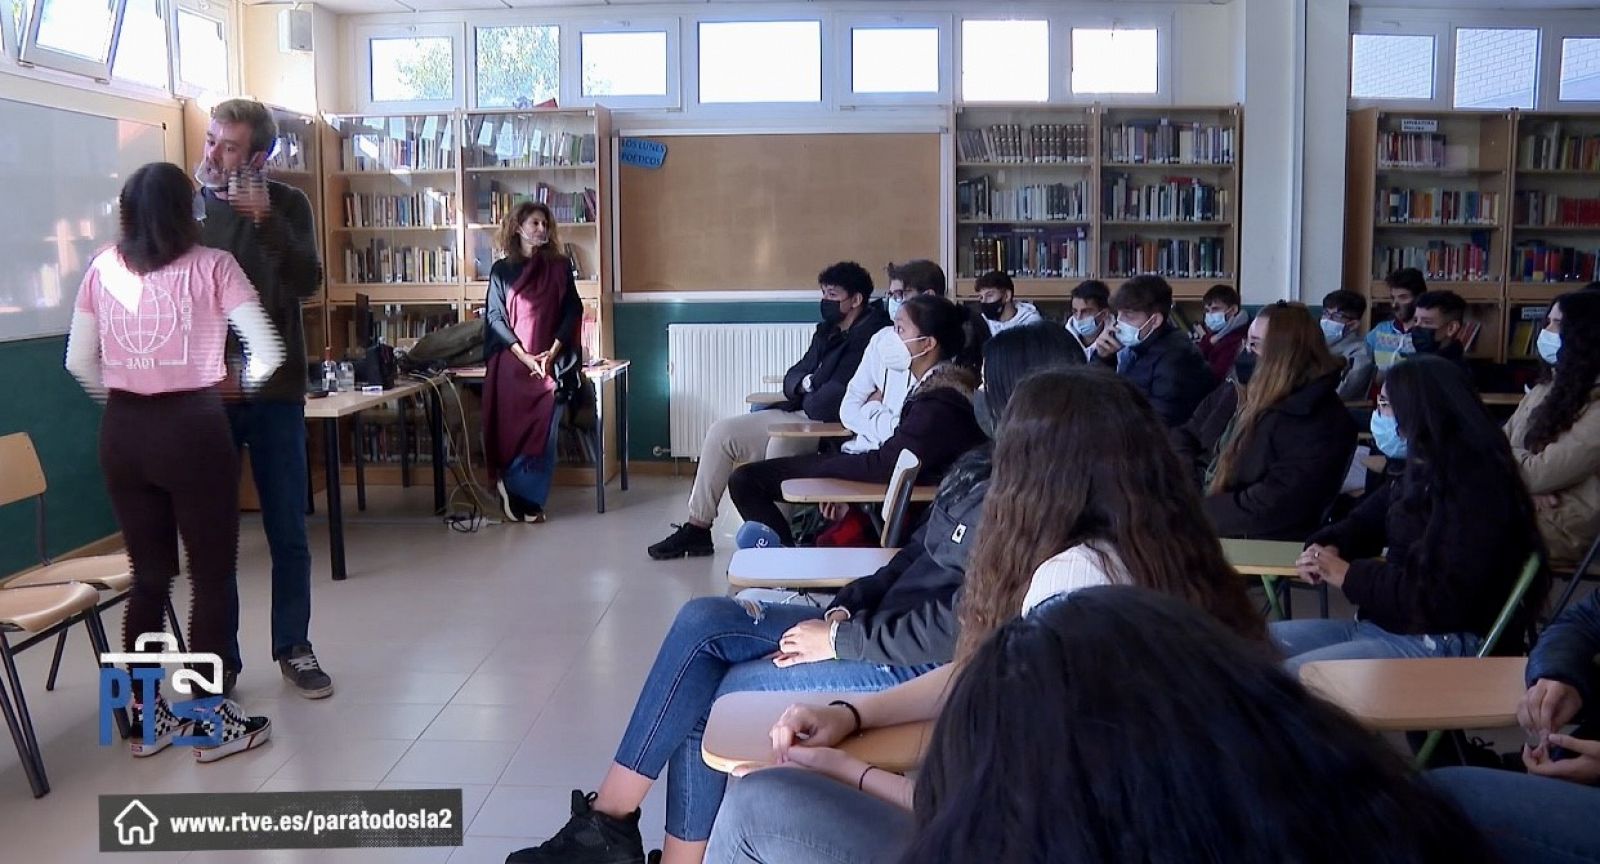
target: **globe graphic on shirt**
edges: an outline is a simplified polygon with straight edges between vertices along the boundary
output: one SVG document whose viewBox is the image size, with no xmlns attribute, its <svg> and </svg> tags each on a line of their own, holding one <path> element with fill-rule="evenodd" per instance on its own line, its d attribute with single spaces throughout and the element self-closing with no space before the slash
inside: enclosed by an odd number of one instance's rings
<svg viewBox="0 0 1600 864">
<path fill-rule="evenodd" d="M 109 306 L 107 329 L 120 347 L 131 354 L 144 355 L 158 350 L 167 344 L 177 327 L 179 320 L 179 310 L 170 292 L 161 286 L 147 283 L 143 289 L 137 308 L 131 310 L 120 303 L 112 302 Z"/>
</svg>

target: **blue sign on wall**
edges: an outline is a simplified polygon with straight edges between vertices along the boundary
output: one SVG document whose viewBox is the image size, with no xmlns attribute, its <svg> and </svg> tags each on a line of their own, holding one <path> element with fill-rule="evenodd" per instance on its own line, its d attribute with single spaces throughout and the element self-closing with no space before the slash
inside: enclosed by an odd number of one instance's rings
<svg viewBox="0 0 1600 864">
<path fill-rule="evenodd" d="M 620 164 L 649 168 L 660 168 L 664 162 L 667 151 L 666 145 L 659 142 L 640 138 L 622 138 L 619 158 Z"/>
</svg>

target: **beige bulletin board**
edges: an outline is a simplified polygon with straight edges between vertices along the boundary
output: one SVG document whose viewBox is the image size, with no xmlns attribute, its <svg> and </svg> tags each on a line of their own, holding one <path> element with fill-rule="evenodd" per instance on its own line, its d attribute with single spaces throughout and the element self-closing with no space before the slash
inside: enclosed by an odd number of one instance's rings
<svg viewBox="0 0 1600 864">
<path fill-rule="evenodd" d="M 812 288 L 817 272 L 837 260 L 856 260 L 882 282 L 884 264 L 916 258 L 938 259 L 940 246 L 940 135 L 931 132 L 681 136 L 658 137 L 668 148 L 664 166 L 654 169 L 623 165 L 619 173 L 620 289 L 625 292 L 759 291 Z"/>
</svg>

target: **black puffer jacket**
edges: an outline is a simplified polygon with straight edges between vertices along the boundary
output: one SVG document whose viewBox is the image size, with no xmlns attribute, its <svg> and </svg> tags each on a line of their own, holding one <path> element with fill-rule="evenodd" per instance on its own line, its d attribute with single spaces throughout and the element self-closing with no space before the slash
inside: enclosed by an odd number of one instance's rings
<svg viewBox="0 0 1600 864">
<path fill-rule="evenodd" d="M 956 603 L 970 553 L 977 541 L 982 504 L 990 476 L 992 448 L 986 444 L 964 455 L 948 472 L 925 522 L 915 531 L 905 548 L 877 573 L 851 582 L 837 594 L 831 606 L 847 609 L 853 616 L 839 625 L 836 640 L 837 658 L 900 666 L 951 662 L 957 640 Z"/>
<path fill-rule="evenodd" d="M 1175 427 L 1187 421 L 1200 403 L 1216 386 L 1217 382 L 1201 353 L 1189 337 L 1168 323 L 1164 324 L 1138 345 L 1119 353 L 1118 374 L 1125 376 L 1145 396 L 1168 427 Z"/>
<path fill-rule="evenodd" d="M 840 331 L 836 325 L 820 322 L 806 354 L 786 372 L 782 390 L 787 401 L 774 406 L 785 411 L 803 411 L 812 420 L 820 422 L 839 422 L 840 408 L 848 383 L 855 373 L 873 335 L 892 323 L 883 309 L 869 305 L 847 331 Z M 810 392 L 803 390 L 803 382 L 808 375 L 812 378 Z"/>
</svg>

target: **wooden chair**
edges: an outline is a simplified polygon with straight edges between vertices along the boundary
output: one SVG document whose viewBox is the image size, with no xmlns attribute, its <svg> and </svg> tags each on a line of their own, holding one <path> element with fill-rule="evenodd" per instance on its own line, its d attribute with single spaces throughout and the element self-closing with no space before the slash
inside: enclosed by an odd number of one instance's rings
<svg viewBox="0 0 1600 864">
<path fill-rule="evenodd" d="M 96 608 L 99 594 L 86 584 L 68 583 L 0 590 L 0 660 L 4 667 L 6 683 L 0 686 L 0 707 L 35 797 L 41 797 L 50 791 L 42 757 L 15 660 L 16 653 L 66 630 L 80 619 L 86 624 L 97 658 L 110 650 Z M 114 713 L 120 731 L 125 738 L 128 733 L 128 719 L 120 711 Z M 23 640 L 13 646 L 10 640 L 11 634 L 23 634 Z"/>
<path fill-rule="evenodd" d="M 733 587 L 792 590 L 800 593 L 837 589 L 855 579 L 872 574 L 897 553 L 904 533 L 916 477 L 920 470 L 920 459 L 909 450 L 902 450 L 882 497 L 879 549 L 807 548 L 758 548 L 738 550 L 729 564 L 728 579 Z"/>
<path fill-rule="evenodd" d="M 0 508 L 30 498 L 34 500 L 36 553 L 41 566 L 0 583 L 0 590 L 74 583 L 86 584 L 98 592 L 95 616 L 125 600 L 132 583 L 131 567 L 125 553 L 67 559 L 53 562 L 47 554 L 46 478 L 30 436 L 26 433 L 15 433 L 0 437 Z M 68 633 L 64 627 L 59 633 L 46 685 L 47 692 L 54 689 Z M 185 650 L 176 613 L 169 598 L 166 613 L 181 651 Z M 92 627 L 86 618 L 85 629 Z"/>
</svg>

